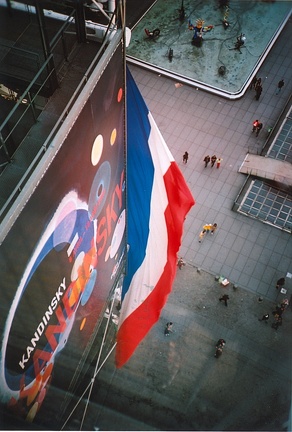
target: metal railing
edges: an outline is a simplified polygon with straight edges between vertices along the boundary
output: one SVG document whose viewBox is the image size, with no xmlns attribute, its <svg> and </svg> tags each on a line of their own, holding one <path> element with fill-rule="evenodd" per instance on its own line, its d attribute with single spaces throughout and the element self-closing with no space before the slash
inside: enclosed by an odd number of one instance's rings
<svg viewBox="0 0 292 432">
<path fill-rule="evenodd" d="M 36 99 L 41 93 L 44 88 L 49 84 L 53 76 L 57 76 L 57 70 L 64 61 L 68 61 L 69 51 L 66 41 L 66 32 L 71 25 L 74 24 L 74 15 L 75 11 L 74 9 L 64 22 L 58 31 L 54 36 L 50 42 L 50 49 L 51 53 L 45 62 L 41 66 L 41 62 L 39 54 L 34 52 L 18 48 L 13 46 L 11 47 L 1 44 L 8 49 L 5 58 L 9 55 L 19 63 L 19 55 L 24 59 L 29 59 L 36 71 L 29 85 L 25 90 L 22 95 L 17 96 L 16 103 L 0 127 L 0 152 L 3 148 L 3 155 L 6 160 L 0 167 L 10 163 L 13 155 L 9 148 L 9 139 L 11 139 L 13 134 L 20 125 L 28 111 L 32 111 L 33 121 L 36 122 L 36 113 L 34 107 L 34 103 Z M 61 51 L 62 55 L 60 55 L 60 50 L 58 50 L 58 64 L 56 64 L 57 60 L 57 54 L 53 51 L 57 51 L 59 44 L 61 44 Z M 31 124 L 31 119 L 26 118 L 26 123 Z M 5 128 L 10 131 L 5 137 Z M 54 68 L 48 68 L 49 64 L 54 64 Z M 19 139 L 15 141 L 22 141 L 23 137 Z M 22 109 L 25 102 L 26 108 Z M 10 124 L 14 125 L 10 130 Z M 39 90 L 35 91 L 36 86 Z M 32 92 L 32 87 L 34 92 Z"/>
<path fill-rule="evenodd" d="M 72 108 L 81 92 L 105 51 L 108 44 L 108 38 L 105 38 L 101 46 L 93 60 L 84 75 L 81 79 L 77 87 L 60 116 L 39 150 L 21 178 L 0 210 L 0 222 L 1 222 L 25 185 L 38 163 L 39 163 L 50 146 L 54 138 L 71 109 Z M 25 98 L 34 83 L 31 83 L 30 85 L 22 95 L 20 99 Z M 9 118 L 13 115 L 20 103 L 19 101 L 16 107 L 10 112 Z M 3 127 L 7 122 L 7 117 L 0 127 L 0 134 Z M 43 65 L 42 70 L 45 68 L 47 63 L 50 59 Z M 3 144 L 0 143 L 0 149 Z M 1 175 L 0 180 L 1 182 Z"/>
<path fill-rule="evenodd" d="M 9 155 L 7 144 L 13 133 L 20 124 L 28 110 L 31 109 L 33 112 L 34 117 L 33 104 L 36 98 L 45 86 L 50 79 L 51 75 L 56 71 L 53 70 L 48 74 L 43 82 L 40 86 L 38 91 L 31 98 L 31 91 L 33 87 L 41 76 L 44 71 L 47 67 L 48 63 L 52 60 L 53 56 L 52 53 L 47 60 L 46 60 L 29 85 L 25 90 L 22 95 L 19 96 L 14 106 L 0 126 L 0 150 L 3 148 L 6 155 L 7 155 L 8 161 L 7 163 L 10 162 L 13 155 Z M 3 132 L 6 127 L 7 125 L 10 131 L 4 139 Z M 19 107 L 24 105 L 24 103 L 26 107 L 23 112 L 20 111 Z M 9 124 L 11 121 L 14 125 L 10 130 Z M 17 117 L 17 120 L 13 121 L 13 117 Z"/>
</svg>

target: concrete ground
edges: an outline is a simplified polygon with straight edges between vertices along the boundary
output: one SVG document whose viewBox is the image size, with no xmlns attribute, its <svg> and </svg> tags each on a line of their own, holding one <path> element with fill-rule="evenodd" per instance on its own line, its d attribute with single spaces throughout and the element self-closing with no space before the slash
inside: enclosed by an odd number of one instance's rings
<svg viewBox="0 0 292 432">
<path fill-rule="evenodd" d="M 93 391 L 85 429 L 114 430 L 172 430 L 221 431 L 225 430 L 272 431 L 289 430 L 288 422 L 291 399 L 291 359 L 292 315 L 290 306 L 283 314 L 283 326 L 276 330 L 271 327 L 275 303 L 265 299 L 260 303 L 256 294 L 241 288 L 235 290 L 231 284 L 224 289 L 213 276 L 190 265 L 186 265 L 177 275 L 173 290 L 158 322 L 141 344 L 127 364 L 120 371 L 115 368 L 113 354 L 98 375 Z M 215 345 L 219 338 L 224 338 L 226 342 L 222 356 L 214 359 Z M 172 321 L 174 333 L 167 337 L 163 336 L 166 321 Z M 217 299 L 225 292 L 230 298 L 227 307 Z M 271 317 L 267 323 L 257 321 L 267 312 Z"/>
</svg>

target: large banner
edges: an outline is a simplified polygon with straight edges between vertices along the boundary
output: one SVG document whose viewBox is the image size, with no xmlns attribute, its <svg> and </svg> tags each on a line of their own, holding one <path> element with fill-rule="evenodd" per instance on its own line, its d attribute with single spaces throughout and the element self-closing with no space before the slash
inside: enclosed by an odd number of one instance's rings
<svg viewBox="0 0 292 432">
<path fill-rule="evenodd" d="M 22 418 L 40 423 L 50 414 L 51 426 L 62 402 L 54 396 L 49 407 L 47 402 L 53 387 L 60 398 L 66 396 L 85 360 L 109 295 L 121 272 L 126 254 L 125 233 L 126 219 L 125 210 L 124 133 L 124 84 L 121 45 L 119 45 L 99 79 L 85 98 L 81 96 L 75 105 L 80 107 L 78 114 L 72 121 L 65 140 L 0 247 L 1 299 L 0 327 L 1 337 L 0 368 L 0 399 L 3 407 L 10 409 Z"/>
</svg>

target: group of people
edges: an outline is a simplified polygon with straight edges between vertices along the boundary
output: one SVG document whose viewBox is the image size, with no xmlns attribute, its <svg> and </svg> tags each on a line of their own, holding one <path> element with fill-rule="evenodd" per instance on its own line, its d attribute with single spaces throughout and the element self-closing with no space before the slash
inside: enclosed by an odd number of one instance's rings
<svg viewBox="0 0 292 432">
<path fill-rule="evenodd" d="M 250 87 L 251 90 L 254 89 L 256 94 L 255 96 L 256 100 L 259 100 L 260 97 L 263 89 L 262 86 L 262 82 L 261 78 L 257 78 L 255 75 L 251 82 Z"/>
<path fill-rule="evenodd" d="M 215 154 L 211 157 L 208 155 L 205 156 L 203 160 L 205 164 L 205 168 L 207 167 L 210 162 L 211 162 L 211 166 L 212 168 L 215 164 L 216 162 L 216 167 L 219 168 L 222 160 L 222 158 L 217 158 L 217 157 Z"/>
<path fill-rule="evenodd" d="M 218 227 L 217 223 L 213 223 L 215 224 L 206 224 L 204 225 L 202 230 L 199 235 L 199 243 L 201 243 L 206 234 L 210 232 L 210 233 L 212 236 Z"/>
<path fill-rule="evenodd" d="M 211 162 L 211 166 L 212 168 L 215 164 L 216 162 L 216 167 L 219 168 L 223 159 L 221 158 L 217 158 L 217 156 L 215 154 L 210 157 L 210 155 L 206 155 L 203 160 L 203 161 L 205 164 L 205 168 L 207 167 L 210 162 Z M 187 164 L 189 156 L 188 152 L 186 150 L 185 152 L 182 159 L 184 164 Z"/>
<path fill-rule="evenodd" d="M 256 138 L 259 134 L 259 133 L 263 127 L 263 124 L 257 119 L 253 122 L 252 133 L 255 132 L 256 132 Z"/>
<path fill-rule="evenodd" d="M 255 97 L 256 100 L 259 100 L 260 97 L 263 89 L 262 85 L 262 81 L 261 78 L 256 78 L 258 77 L 254 76 L 251 82 L 250 86 L 250 90 L 254 89 L 256 94 Z M 283 77 L 278 83 L 277 86 L 276 95 L 278 95 L 285 84 Z"/>
<path fill-rule="evenodd" d="M 289 305 L 289 303 L 288 299 L 284 299 L 282 303 L 276 307 L 276 309 L 272 312 L 273 318 L 274 316 L 274 321 L 271 326 L 273 328 L 278 331 L 278 327 L 282 325 L 283 318 L 283 314 Z M 266 314 L 261 317 L 263 318 L 259 318 L 259 321 L 264 321 L 266 324 L 268 321 L 270 316 L 269 313 L 266 313 Z"/>
<path fill-rule="evenodd" d="M 289 303 L 288 299 L 284 299 L 280 304 L 281 305 L 277 305 L 275 309 L 272 313 L 272 314 L 274 318 L 274 323 L 273 321 L 272 326 L 276 331 L 281 324 L 282 326 L 283 314 L 289 305 Z M 280 291 L 285 285 L 286 281 L 284 277 L 282 277 L 277 281 L 276 285 L 276 289 Z M 269 319 L 270 316 L 268 312 L 266 314 L 261 317 L 263 318 L 259 318 L 259 321 L 264 321 L 266 324 Z"/>
</svg>

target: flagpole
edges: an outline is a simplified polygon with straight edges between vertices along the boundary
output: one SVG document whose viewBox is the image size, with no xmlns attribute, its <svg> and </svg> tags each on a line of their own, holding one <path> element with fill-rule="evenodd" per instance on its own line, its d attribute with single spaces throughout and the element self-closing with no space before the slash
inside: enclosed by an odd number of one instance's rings
<svg viewBox="0 0 292 432">
<path fill-rule="evenodd" d="M 124 160 L 125 180 L 126 184 L 125 191 L 125 206 L 126 212 L 125 233 L 126 245 L 128 245 L 128 210 L 127 212 L 128 206 L 127 193 L 128 189 L 127 172 L 127 120 L 128 122 L 127 115 L 127 82 L 126 78 L 127 74 L 126 53 L 127 42 L 126 27 L 126 0 L 120 0 L 121 8 L 121 20 L 123 39 L 122 37 L 123 49 L 122 53 L 123 57 L 123 70 L 124 104 Z M 124 270 L 124 275 L 127 271 L 128 259 L 128 254 L 126 251 L 125 257 Z"/>
</svg>

